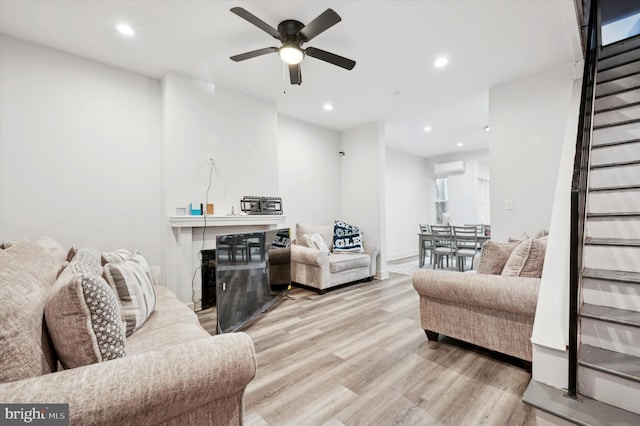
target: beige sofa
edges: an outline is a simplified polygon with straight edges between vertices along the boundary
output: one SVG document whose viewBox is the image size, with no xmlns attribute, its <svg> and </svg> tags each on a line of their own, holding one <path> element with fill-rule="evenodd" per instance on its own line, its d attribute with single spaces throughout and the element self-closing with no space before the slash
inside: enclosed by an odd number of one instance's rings
<svg viewBox="0 0 640 426">
<path fill-rule="evenodd" d="M 420 297 L 421 325 L 430 340 L 438 340 L 438 333 L 528 361 L 528 368 L 532 359 L 532 349 L 530 340 L 532 333 L 546 243 L 530 239 L 526 242 L 500 243 L 490 242 L 484 246 L 479 259 L 474 259 L 474 265 L 479 271 L 460 272 L 425 269 L 418 270 L 413 277 L 413 284 Z"/>
<path fill-rule="evenodd" d="M 3 403 L 69 403 L 70 423 L 79 425 L 98 424 L 110 425 L 125 424 L 220 425 L 243 424 L 243 397 L 247 384 L 255 377 L 256 359 L 252 341 L 246 334 L 236 333 L 211 337 L 200 325 L 196 315 L 157 282 L 159 273 L 153 273 L 156 298 L 155 309 L 140 328 L 126 338 L 126 356 L 69 369 L 63 369 L 43 314 L 45 306 L 57 284 L 56 279 L 66 264 L 66 250 L 50 240 L 19 242 L 0 250 L 0 398 Z"/>
<path fill-rule="evenodd" d="M 364 253 L 333 253 L 333 225 L 310 226 L 297 224 L 296 229 L 296 237 L 291 247 L 291 279 L 293 283 L 313 288 L 321 294 L 333 287 L 364 280 L 372 280 L 377 270 L 377 259 L 380 249 L 376 246 L 363 241 Z M 330 251 L 328 255 L 322 251 L 306 246 L 302 238 L 302 234 L 312 234 L 320 233 Z"/>
</svg>

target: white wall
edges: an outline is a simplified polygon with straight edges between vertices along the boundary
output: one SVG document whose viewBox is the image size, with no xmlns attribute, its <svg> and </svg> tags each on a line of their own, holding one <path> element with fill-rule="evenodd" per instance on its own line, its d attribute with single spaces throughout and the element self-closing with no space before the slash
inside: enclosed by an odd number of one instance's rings
<svg viewBox="0 0 640 426">
<path fill-rule="evenodd" d="M 208 154 L 213 153 L 215 163 L 209 195 L 209 202 L 215 203 L 215 214 L 230 214 L 232 206 L 239 213 L 241 198 L 245 195 L 268 196 L 278 196 L 278 170 L 277 115 L 274 104 L 252 98 L 223 88 L 217 87 L 174 73 L 167 73 L 162 81 L 163 129 L 163 154 L 164 188 L 166 196 L 166 215 L 174 215 L 176 207 L 187 206 L 190 201 L 204 201 L 209 180 L 210 170 L 208 163 Z"/>
<path fill-rule="evenodd" d="M 569 283 L 571 186 L 578 122 L 581 85 L 581 78 L 574 81 L 567 120 L 556 185 L 544 266 L 540 287 L 534 325 L 532 334 L 533 352 L 533 379 L 560 388 L 566 388 L 568 381 L 568 365 L 566 349 L 569 342 Z"/>
<path fill-rule="evenodd" d="M 331 224 L 340 217 L 340 199 L 341 189 L 339 133 L 319 127 L 288 117 L 280 115 L 278 119 L 278 169 L 280 193 L 283 199 L 283 209 L 287 219 L 287 225 L 295 232 L 296 223 L 315 225 Z"/>
<path fill-rule="evenodd" d="M 465 161 L 465 172 L 447 176 L 448 196 L 448 205 L 452 225 L 477 224 L 483 223 L 481 219 L 479 177 L 490 181 L 488 168 L 489 158 L 489 152 L 485 150 L 446 154 L 428 158 L 426 164 L 430 178 L 428 184 L 431 189 L 431 194 L 429 202 L 432 219 L 431 223 L 435 223 L 435 181 L 436 177 L 433 172 L 435 164 L 456 161 Z"/>
<path fill-rule="evenodd" d="M 418 255 L 418 242 L 416 234 L 419 230 L 417 225 L 433 223 L 434 208 L 431 202 L 433 187 L 426 159 L 397 150 L 387 149 L 386 154 L 385 182 L 386 202 L 386 255 L 388 260 Z"/>
<path fill-rule="evenodd" d="M 159 264 L 163 256 L 162 232 L 163 212 L 160 176 L 160 82 L 155 80 L 6 36 L 0 36 L 0 240 L 25 238 L 34 239 L 44 235 L 50 236 L 66 246 L 92 246 L 106 251 L 122 247 L 141 251 L 153 264 Z"/>
<path fill-rule="evenodd" d="M 388 276 L 386 261 L 385 163 L 385 143 L 384 126 L 379 123 L 373 123 L 343 132 L 340 137 L 340 150 L 346 153 L 341 159 L 342 190 L 341 195 L 341 220 L 359 227 L 365 233 L 365 239 L 381 248 L 379 259 L 377 278 L 383 278 Z"/>
<path fill-rule="evenodd" d="M 570 63 L 525 78 L 490 88 L 489 98 L 491 131 L 490 142 L 491 203 L 492 239 L 505 240 L 510 236 L 517 236 L 525 232 L 531 236 L 543 228 L 549 228 L 555 186 L 558 174 L 558 168 L 568 114 L 574 75 L 574 65 Z M 509 199 L 514 209 L 506 210 L 506 204 Z"/>
</svg>

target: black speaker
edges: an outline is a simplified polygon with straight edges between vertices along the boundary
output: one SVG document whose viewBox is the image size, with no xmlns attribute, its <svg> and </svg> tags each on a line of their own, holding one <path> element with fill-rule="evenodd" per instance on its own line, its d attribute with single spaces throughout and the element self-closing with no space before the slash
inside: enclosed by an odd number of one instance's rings
<svg viewBox="0 0 640 426">
<path fill-rule="evenodd" d="M 206 309 L 210 307 L 216 306 L 216 249 L 211 250 L 205 250 L 201 251 L 202 259 L 201 271 L 202 289 L 202 296 L 201 303 L 202 309 Z"/>
</svg>

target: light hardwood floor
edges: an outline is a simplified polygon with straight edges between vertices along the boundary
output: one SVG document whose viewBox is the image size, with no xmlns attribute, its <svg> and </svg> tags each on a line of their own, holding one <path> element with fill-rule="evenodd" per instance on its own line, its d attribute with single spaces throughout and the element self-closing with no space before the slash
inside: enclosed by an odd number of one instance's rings
<svg viewBox="0 0 640 426">
<path fill-rule="evenodd" d="M 309 290 L 295 288 L 289 293 L 294 300 L 285 299 L 244 330 L 254 341 L 258 363 L 257 375 L 247 388 L 245 399 L 245 425 L 536 425 L 533 410 L 520 401 L 530 376 L 517 360 L 441 336 L 439 342 L 428 342 L 419 322 L 418 296 L 413 288 L 410 276 L 394 274 L 390 278 L 331 291 L 321 296 Z M 203 325 L 211 326 L 210 311 L 201 315 Z"/>
</svg>

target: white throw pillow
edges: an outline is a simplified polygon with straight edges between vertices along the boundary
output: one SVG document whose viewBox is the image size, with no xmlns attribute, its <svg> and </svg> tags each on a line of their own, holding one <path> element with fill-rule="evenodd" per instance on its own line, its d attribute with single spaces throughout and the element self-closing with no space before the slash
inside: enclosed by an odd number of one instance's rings
<svg viewBox="0 0 640 426">
<path fill-rule="evenodd" d="M 327 254 L 331 253 L 325 241 L 320 233 L 315 233 L 313 234 L 303 234 L 303 238 L 307 246 L 311 248 L 314 248 Z"/>
</svg>

